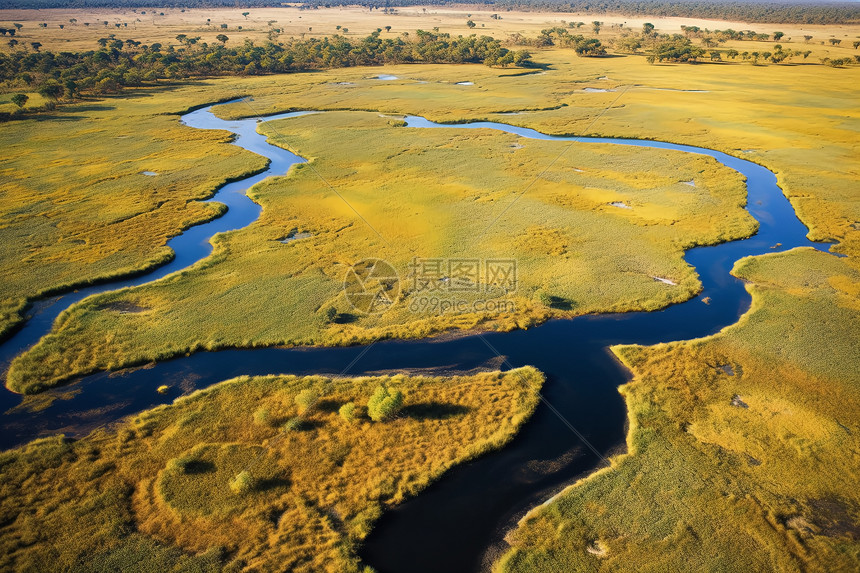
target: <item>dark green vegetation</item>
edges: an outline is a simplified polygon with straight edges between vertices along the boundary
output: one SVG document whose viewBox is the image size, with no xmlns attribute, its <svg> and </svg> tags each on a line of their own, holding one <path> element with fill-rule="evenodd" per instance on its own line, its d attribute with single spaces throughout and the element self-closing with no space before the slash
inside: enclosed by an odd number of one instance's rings
<svg viewBox="0 0 860 573">
<path fill-rule="evenodd" d="M 596 38 L 587 38 L 581 35 L 570 34 L 565 28 L 558 27 L 548 29 L 544 29 L 537 38 L 532 39 L 526 38 L 517 33 L 512 34 L 512 41 L 519 45 L 533 46 L 541 48 L 553 46 L 557 46 L 563 48 L 572 48 L 579 56 L 601 56 L 607 53 L 601 42 Z"/>
<path fill-rule="evenodd" d="M 544 377 L 537 370 L 526 368 L 503 373 L 491 372 L 452 378 L 398 376 L 343 379 L 286 376 L 234 379 L 138 415 L 111 430 L 102 429 L 76 442 L 58 435 L 0 454 L 0 570 L 25 572 L 232 571 L 271 571 L 353 573 L 362 570 L 354 552 L 383 511 L 418 493 L 454 465 L 505 445 L 533 412 Z M 396 416 L 373 422 L 363 406 L 380 386 L 404 397 L 404 407 Z M 353 403 L 349 420 L 337 413 Z"/>
<path fill-rule="evenodd" d="M 402 38 L 382 39 L 377 31 L 357 42 L 341 36 L 273 43 L 257 46 L 248 40 L 240 46 L 226 47 L 223 43 L 213 45 L 197 43 L 198 38 L 176 37 L 186 45 L 178 50 L 158 44 L 146 45 L 130 39 L 125 41 L 112 37 L 99 39 L 100 50 L 79 53 L 17 50 L 0 54 L 0 81 L 15 81 L 25 90 L 37 85 L 41 95 L 55 101 L 63 96 L 72 99 L 84 91 L 102 94 L 114 93 L 127 86 L 136 87 L 166 79 L 180 79 L 197 76 L 279 73 L 324 68 L 406 63 L 481 63 L 494 66 L 523 65 L 530 62 L 529 52 L 508 50 L 497 40 L 487 36 L 453 37 L 449 34 L 418 31 L 414 42 Z"/>
</svg>

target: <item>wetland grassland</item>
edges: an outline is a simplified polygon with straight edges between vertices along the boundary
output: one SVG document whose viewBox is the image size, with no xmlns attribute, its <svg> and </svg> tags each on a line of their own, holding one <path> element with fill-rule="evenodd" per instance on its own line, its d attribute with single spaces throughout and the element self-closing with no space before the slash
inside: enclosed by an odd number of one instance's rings
<svg viewBox="0 0 860 573">
<path fill-rule="evenodd" d="M 570 487 L 547 505 L 533 511 L 508 538 L 514 548 L 497 565 L 497 571 L 515 572 L 637 570 L 847 571 L 855 568 L 860 558 L 860 499 L 856 490 L 860 404 L 856 349 L 860 343 L 860 274 L 839 260 L 809 248 L 741 260 L 732 272 L 749 282 L 754 306 L 740 321 L 712 338 L 647 347 L 625 346 L 612 349 L 634 373 L 634 380 L 620 388 L 629 409 L 628 453 L 612 459 L 612 465 Z"/>
<path fill-rule="evenodd" d="M 87 298 L 61 314 L 51 333 L 13 362 L 5 383 L 15 393 L 36 393 L 94 371 L 119 369 L 200 351 L 237 347 L 343 345 L 464 330 L 528 329 L 552 317 L 663 308 L 698 293 L 699 279 L 683 258 L 684 248 L 750 236 L 756 223 L 745 211 L 743 178 L 711 159 L 672 151 L 532 140 L 488 130 L 417 129 L 401 126 L 405 113 L 440 122 L 499 121 L 557 135 L 596 135 L 651 139 L 711 148 L 762 164 L 773 172 L 812 239 L 834 241 L 834 255 L 805 248 L 740 260 L 732 273 L 746 281 L 754 303 L 738 323 L 707 339 L 612 349 L 634 377 L 620 389 L 629 410 L 628 451 L 529 514 L 507 537 L 509 551 L 494 565 L 499 572 L 854 570 L 860 562 L 860 423 L 860 198 L 856 187 L 860 173 L 860 67 L 821 66 L 818 57 L 850 57 L 860 25 L 829 27 L 770 26 L 786 32 L 785 47 L 812 50 L 810 59 L 761 66 L 739 61 L 648 64 L 643 53 L 581 59 L 571 49 L 528 47 L 540 68 L 521 70 L 472 65 L 397 65 L 198 80 L 123 91 L 120 96 L 65 103 L 52 113 L 26 114 L 0 129 L 0 337 L 20 324 L 26 303 L 44 294 L 153 267 L 171 256 L 165 240 L 222 211 L 198 200 L 212 195 L 220 183 L 264 168 L 263 158 L 230 145 L 231 134 L 182 126 L 178 116 L 192 108 L 249 95 L 247 100 L 213 108 L 228 121 L 292 110 L 326 111 L 258 125 L 271 142 L 310 161 L 252 187 L 247 195 L 263 207 L 260 219 L 244 229 L 214 236 L 212 256 L 159 282 Z M 298 571 L 361 571 L 354 552 L 382 511 L 416 494 L 450 467 L 508 442 L 534 410 L 543 375 L 530 369 L 450 378 L 404 377 L 345 379 L 281 376 L 230 380 L 76 440 L 53 436 L 0 454 L 0 570 L 119 569 L 144 561 L 165 570 L 241 570 L 278 562 Z M 414 258 L 517 259 L 517 290 L 491 290 L 492 300 L 513 303 L 515 312 L 414 310 L 421 296 L 405 274 Z M 343 293 L 343 279 L 351 265 L 367 257 L 389 260 L 402 274 L 398 303 L 377 316 L 356 313 Z M 497 20 L 475 10 L 475 20 L 491 33 L 531 35 L 570 16 L 514 13 Z M 361 408 L 381 383 L 406 392 L 406 408 L 393 420 L 371 423 Z M 321 10 L 315 35 L 343 20 L 357 34 L 377 28 L 359 9 Z M 203 26 L 196 11 L 168 26 L 142 24 L 137 39 L 166 40 Z M 67 27 L 52 49 L 85 49 L 94 33 Z M 441 30 L 465 34 L 461 11 L 438 13 Z M 302 35 L 312 13 L 292 10 L 285 34 Z M 245 25 L 257 41 L 267 36 L 262 10 Z M 301 414 L 295 398 L 309 387 L 321 398 L 309 409 Z M 719 48 L 770 49 L 774 42 L 728 42 Z M 429 17 L 404 8 L 401 21 L 419 28 Z M 230 17 L 230 42 L 240 42 L 236 10 Z M 337 412 L 347 402 L 358 404 L 358 420 Z M 53 27 L 71 14 L 45 12 Z M 0 96 L 1 110 L 11 109 L 10 91 Z M 45 32 L 24 28 L 28 42 Z M 607 25 L 600 38 L 620 36 Z M 662 32 L 679 23 L 656 21 Z"/>
<path fill-rule="evenodd" d="M 259 127 L 272 141 L 310 159 L 310 165 L 296 165 L 286 177 L 271 177 L 248 192 L 263 208 L 263 216 L 248 228 L 217 236 L 213 255 L 190 269 L 153 284 L 97 296 L 61 315 L 54 332 L 11 366 L 9 387 L 28 393 L 79 374 L 155 360 L 197 350 L 244 346 L 356 344 L 382 338 L 427 336 L 453 327 L 496 329 L 524 328 L 553 316 L 659 308 L 689 298 L 700 287 L 694 272 L 682 259 L 684 248 L 749 236 L 756 225 L 743 208 L 746 193 L 740 175 L 711 159 L 680 153 L 593 144 L 578 145 L 545 169 L 568 143 L 526 140 L 489 130 L 478 134 L 398 127 L 396 121 L 372 112 L 329 112 L 278 121 Z M 482 296 L 517 305 L 517 313 L 465 312 L 440 315 L 418 305 L 427 292 L 414 288 L 406 277 L 412 259 L 516 259 L 518 284 L 514 292 L 452 293 L 479 302 Z M 374 256 L 391 262 L 402 277 L 399 303 L 380 315 L 361 315 L 349 306 L 342 285 L 351 264 Z M 529 187 L 508 216 L 504 214 L 515 193 Z M 311 236 L 284 244 L 281 240 L 295 230 Z M 147 310 L 135 314 L 113 310 L 131 304 Z M 495 217 L 502 217 L 483 237 L 482 232 Z M 337 312 L 333 320 L 325 320 L 328 308 Z M 664 276 L 675 285 L 654 280 Z"/>
<path fill-rule="evenodd" d="M 383 510 L 417 494 L 449 468 L 507 443 L 535 409 L 544 377 L 535 369 L 527 368 L 502 373 L 494 372 L 444 378 L 401 376 L 339 379 L 285 376 L 234 379 L 183 397 L 77 441 L 54 436 L 0 454 L 1 569 L 21 571 L 70 570 L 78 571 L 159 570 L 168 571 L 272 570 L 349 572 L 362 570 L 354 552 Z M 405 394 L 404 406 L 392 420 L 370 421 L 365 405 L 380 385 Z M 348 403 L 355 405 L 352 417 L 338 412 Z"/>
<path fill-rule="evenodd" d="M 171 100 L 169 90 L 153 94 L 142 94 L 132 100 L 109 100 L 71 105 L 68 112 L 7 124 L 0 132 L 2 187 L 0 191 L 0 339 L 19 323 L 27 301 L 87 284 L 150 269 L 173 258 L 165 242 L 189 226 L 214 218 L 222 212 L 221 205 L 200 203 L 224 180 L 263 169 L 266 160 L 225 143 L 231 138 L 222 133 L 191 130 L 178 124 L 175 117 L 161 114 L 161 108 Z"/>
</svg>

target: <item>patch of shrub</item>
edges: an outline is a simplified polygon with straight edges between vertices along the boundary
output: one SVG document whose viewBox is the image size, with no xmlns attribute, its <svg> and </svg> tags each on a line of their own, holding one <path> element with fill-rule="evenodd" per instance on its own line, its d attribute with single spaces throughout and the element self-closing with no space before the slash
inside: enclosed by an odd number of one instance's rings
<svg viewBox="0 0 860 573">
<path fill-rule="evenodd" d="M 404 400 L 404 396 L 402 392 L 398 390 L 390 390 L 384 386 L 379 385 L 376 389 L 373 395 L 368 402 L 368 413 L 372 420 L 377 422 L 391 419 L 399 412 L 403 405 Z"/>
</svg>

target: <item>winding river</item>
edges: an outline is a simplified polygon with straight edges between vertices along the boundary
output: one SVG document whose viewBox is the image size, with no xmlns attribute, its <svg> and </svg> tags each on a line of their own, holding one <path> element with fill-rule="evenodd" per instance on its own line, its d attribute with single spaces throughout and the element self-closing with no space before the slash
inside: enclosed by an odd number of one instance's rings
<svg viewBox="0 0 860 573">
<path fill-rule="evenodd" d="M 759 222 L 759 232 L 749 239 L 688 250 L 685 259 L 698 270 L 704 289 L 698 297 L 658 312 L 599 315 L 552 321 L 532 330 L 448 339 L 380 342 L 370 347 L 230 350 L 197 353 L 144 368 L 93 375 L 46 394 L 57 399 L 48 409 L 33 413 L 17 407 L 22 398 L 9 392 L 0 392 L 0 406 L 4 411 L 0 447 L 8 448 L 39 436 L 59 432 L 81 436 L 96 427 L 175 398 L 182 393 L 235 376 L 279 373 L 364 375 L 390 370 L 421 369 L 442 372 L 466 371 L 493 363 L 496 356 L 486 343 L 501 352 L 513 366 L 533 365 L 548 375 L 543 396 L 604 456 L 624 445 L 626 409 L 616 387 L 629 379 L 629 374 L 609 353 L 606 346 L 622 343 L 649 344 L 707 336 L 736 321 L 749 308 L 750 298 L 741 281 L 729 274 L 736 259 L 808 245 L 827 252 L 828 246 L 805 239 L 807 231 L 778 187 L 775 175 L 762 166 L 714 150 L 660 142 L 627 139 L 554 137 L 529 129 L 491 122 L 450 125 L 437 124 L 420 117 L 407 116 L 407 127 L 457 129 L 492 128 L 525 138 L 576 142 L 576 146 L 595 142 L 673 150 L 710 156 L 747 177 L 748 210 Z M 500 546 L 503 533 L 520 515 L 603 462 L 553 413 L 542 404 L 510 446 L 454 469 L 420 495 L 385 514 L 362 549 L 362 558 L 382 573 L 467 572 L 485 568 L 489 548 Z M 35 303 L 24 326 L 0 347 L 0 369 L 50 331 L 51 325 L 62 310 L 92 294 L 148 283 L 194 264 L 211 253 L 210 238 L 216 233 L 245 227 L 257 219 L 261 209 L 244 195 L 248 188 L 269 176 L 285 174 L 291 165 L 305 160 L 268 142 L 256 131 L 258 119 L 227 121 L 216 118 L 209 107 L 186 113 L 181 120 L 193 128 L 229 130 L 237 135 L 234 144 L 269 158 L 271 164 L 263 172 L 223 186 L 211 200 L 228 205 L 225 216 L 190 229 L 167 243 L 177 254 L 171 262 L 145 275 L 86 288 Z M 269 116 L 267 121 L 298 116 L 307 111 Z M 172 388 L 166 396 L 153 390 L 163 383 Z"/>
</svg>

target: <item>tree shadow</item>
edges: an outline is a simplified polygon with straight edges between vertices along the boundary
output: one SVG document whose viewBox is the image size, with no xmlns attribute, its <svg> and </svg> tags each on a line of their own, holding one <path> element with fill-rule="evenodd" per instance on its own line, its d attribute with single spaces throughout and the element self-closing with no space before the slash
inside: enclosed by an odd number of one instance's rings
<svg viewBox="0 0 860 573">
<path fill-rule="evenodd" d="M 214 472 L 216 469 L 213 462 L 204 460 L 190 460 L 185 463 L 183 467 L 183 472 L 187 475 L 194 475 Z"/>
<path fill-rule="evenodd" d="M 401 411 L 401 415 L 418 420 L 440 420 L 463 415 L 472 410 L 469 407 L 457 404 L 434 402 L 426 402 L 407 405 Z"/>
<path fill-rule="evenodd" d="M 260 492 L 270 491 L 275 489 L 284 488 L 289 488 L 291 484 L 289 479 L 282 477 L 277 477 L 261 480 L 256 484 L 256 490 Z"/>
<path fill-rule="evenodd" d="M 335 400 L 320 400 L 316 403 L 316 407 L 319 411 L 327 413 L 336 413 L 340 410 L 338 409 L 344 404 Z"/>
<path fill-rule="evenodd" d="M 549 297 L 550 301 L 549 306 L 554 309 L 569 311 L 575 309 L 576 303 L 572 300 L 552 295 Z"/>
<path fill-rule="evenodd" d="M 338 313 L 332 321 L 337 324 L 348 324 L 356 322 L 358 319 L 357 315 L 350 313 Z"/>
</svg>

